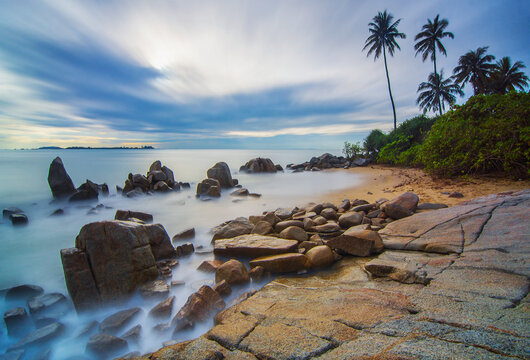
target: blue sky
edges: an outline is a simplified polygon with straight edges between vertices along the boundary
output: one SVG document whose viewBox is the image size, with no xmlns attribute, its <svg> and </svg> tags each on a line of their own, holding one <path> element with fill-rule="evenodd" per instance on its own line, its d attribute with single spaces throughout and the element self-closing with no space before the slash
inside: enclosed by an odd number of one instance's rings
<svg viewBox="0 0 530 360">
<path fill-rule="evenodd" d="M 296 148 L 340 149 L 344 141 L 361 141 L 373 127 L 390 131 L 393 121 L 382 60 L 374 61 L 361 51 L 368 33 L 367 24 L 377 12 L 386 9 L 402 21 L 398 28 L 408 36 L 399 42 L 402 48 L 389 61 L 389 69 L 399 122 L 420 113 L 415 101 L 417 87 L 432 70 L 432 63 L 414 56 L 413 39 L 424 23 L 438 14 L 449 21 L 448 30 L 455 34 L 455 40 L 446 39 L 447 58 L 439 57 L 438 66 L 448 76 L 461 55 L 480 46 L 489 46 L 489 52 L 498 58 L 507 56 L 530 65 L 530 2 L 526 0 L 466 1 L 311 1 L 178 1 L 136 0 L 110 1 L 0 0 L 0 148 L 34 147 L 47 145 L 68 146 L 134 146 L 147 144 L 160 148 Z M 473 91 L 467 86 L 465 92 L 469 96 Z"/>
</svg>

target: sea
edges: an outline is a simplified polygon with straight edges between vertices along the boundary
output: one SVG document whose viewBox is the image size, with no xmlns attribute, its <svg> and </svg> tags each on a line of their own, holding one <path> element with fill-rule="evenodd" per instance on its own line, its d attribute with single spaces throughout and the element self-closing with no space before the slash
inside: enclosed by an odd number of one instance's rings
<svg viewBox="0 0 530 360">
<path fill-rule="evenodd" d="M 117 209 L 141 211 L 153 214 L 155 223 L 162 224 L 170 236 L 194 226 L 197 236 L 192 241 L 196 248 L 211 249 L 211 227 L 240 216 L 258 215 L 277 208 L 298 206 L 322 198 L 325 194 L 354 186 L 362 180 L 356 172 L 337 171 L 303 172 L 295 173 L 288 170 L 272 174 L 248 174 L 239 172 L 239 167 L 254 157 L 267 157 L 284 168 L 291 163 L 301 163 L 326 152 L 339 156 L 339 150 L 234 150 L 204 149 L 182 150 L 136 149 L 56 149 L 50 150 L 0 150 L 0 208 L 18 207 L 28 215 L 29 223 L 25 226 L 13 226 L 7 218 L 0 221 L 0 289 L 5 289 L 22 284 L 34 284 L 43 287 L 46 292 L 59 292 L 68 296 L 59 254 L 60 249 L 74 247 L 75 238 L 84 224 L 113 219 Z M 144 301 L 138 295 L 119 307 L 103 307 L 94 312 L 78 315 L 72 310 L 59 319 L 67 329 L 62 335 L 47 345 L 50 360 L 82 358 L 88 338 L 79 335 L 86 326 L 95 320 L 100 321 L 113 312 L 136 306 L 143 308 L 143 313 L 136 322 L 142 325 L 142 335 L 139 342 L 129 342 L 129 351 L 144 353 L 153 351 L 161 347 L 163 342 L 171 340 L 182 341 L 199 336 L 213 326 L 213 319 L 175 336 L 171 334 L 160 335 L 151 329 L 158 324 L 147 317 L 147 312 L 157 303 Z M 82 203 L 67 203 L 53 200 L 47 180 L 49 165 L 57 155 L 61 158 L 68 173 L 77 187 L 88 179 L 98 184 L 107 183 L 110 190 L 109 196 L 100 196 L 98 202 Z M 190 182 L 191 188 L 175 192 L 130 198 L 124 197 L 116 191 L 116 185 L 123 187 L 129 173 L 145 173 L 156 159 L 174 171 L 175 181 Z M 229 165 L 233 177 L 238 179 L 240 184 L 251 192 L 262 194 L 259 198 L 236 199 L 230 195 L 231 190 L 224 190 L 221 198 L 203 201 L 195 197 L 197 183 L 206 177 L 207 170 L 221 160 Z M 213 254 L 206 252 L 179 259 L 179 265 L 173 269 L 173 280 L 184 281 L 186 285 L 171 289 L 171 296 L 176 296 L 173 317 L 190 295 L 204 284 L 213 285 L 214 275 L 195 270 L 203 260 L 213 260 Z M 0 327 L 0 355 L 19 340 L 8 336 L 3 321 Z M 247 286 L 237 287 L 227 302 L 250 289 L 259 289 L 264 283 L 252 283 Z M 21 304 L 7 303 L 0 291 L 0 312 Z M 64 216 L 50 216 L 56 209 L 64 209 Z M 91 210 L 98 204 L 103 204 L 96 210 Z"/>
</svg>

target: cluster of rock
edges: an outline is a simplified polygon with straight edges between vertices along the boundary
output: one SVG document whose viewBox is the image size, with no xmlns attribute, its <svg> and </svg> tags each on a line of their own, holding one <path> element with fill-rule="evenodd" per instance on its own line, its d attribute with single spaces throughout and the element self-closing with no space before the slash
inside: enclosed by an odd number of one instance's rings
<svg viewBox="0 0 530 360">
<path fill-rule="evenodd" d="M 337 168 L 342 168 L 347 169 L 352 167 L 363 166 L 368 165 L 372 160 L 368 158 L 363 158 L 359 157 L 352 160 L 339 155 L 338 157 L 328 153 L 324 153 L 324 154 L 318 157 L 312 157 L 310 160 L 300 164 L 288 164 L 287 169 L 295 170 L 293 172 L 310 171 L 319 171 L 324 169 Z"/>
<path fill-rule="evenodd" d="M 123 188 L 117 187 L 117 191 L 122 193 L 124 196 L 131 197 L 153 192 L 161 192 L 178 191 L 182 188 L 188 188 L 190 187 L 189 183 L 179 182 L 175 180 L 173 171 L 169 168 L 162 165 L 161 161 L 157 160 L 152 163 L 146 175 L 129 173 Z"/>
<path fill-rule="evenodd" d="M 197 185 L 197 196 L 220 197 L 221 195 L 221 189 L 227 189 L 232 188 L 238 185 L 238 180 L 232 178 L 229 166 L 224 162 L 218 162 L 211 168 L 207 170 L 207 178 L 205 179 Z"/>
<path fill-rule="evenodd" d="M 5 302 L 16 306 L 4 312 L 3 318 L 9 337 L 17 341 L 7 349 L 6 358 L 19 358 L 23 356 L 29 358 L 38 354 L 46 353 L 47 344 L 63 334 L 65 327 L 58 319 L 62 317 L 71 310 L 71 306 L 66 297 L 60 293 L 45 293 L 42 287 L 34 285 L 20 285 L 8 289 L 5 294 Z"/>
<path fill-rule="evenodd" d="M 274 164 L 271 159 L 267 158 L 255 158 L 250 160 L 245 164 L 240 167 L 239 171 L 250 173 L 275 173 L 278 171 L 284 171 L 280 164 Z"/>
<path fill-rule="evenodd" d="M 66 171 L 60 157 L 56 157 L 49 166 L 48 182 L 54 198 L 59 199 L 63 199 L 67 198 L 70 201 L 97 200 L 100 193 L 104 195 L 109 195 L 109 190 L 107 184 L 97 184 L 87 179 L 85 183 L 76 188 L 75 187 L 70 177 Z"/>
<path fill-rule="evenodd" d="M 2 215 L 3 219 L 7 219 L 11 221 L 12 224 L 16 226 L 20 225 L 24 225 L 28 223 L 28 218 L 27 216 L 22 209 L 15 207 L 9 207 L 4 209 L 3 208 Z"/>
</svg>

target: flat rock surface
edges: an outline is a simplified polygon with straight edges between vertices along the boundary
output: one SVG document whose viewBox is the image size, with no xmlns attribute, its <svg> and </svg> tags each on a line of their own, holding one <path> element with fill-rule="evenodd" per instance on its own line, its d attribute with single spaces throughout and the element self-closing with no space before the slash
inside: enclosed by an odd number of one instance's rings
<svg viewBox="0 0 530 360">
<path fill-rule="evenodd" d="M 234 257 L 256 257 L 290 252 L 296 249 L 298 241 L 254 234 L 243 235 L 228 239 L 220 239 L 215 241 L 214 252 L 216 255 L 220 255 Z"/>
<path fill-rule="evenodd" d="M 245 300 L 217 314 L 215 318 L 216 326 L 200 338 L 165 348 L 141 359 L 223 358 L 228 359 L 444 359 L 530 359 L 530 322 L 529 267 L 530 227 L 528 220 L 530 205 L 530 190 L 478 199 L 454 207 L 416 214 L 392 223 L 379 232 L 387 248 L 382 254 L 372 258 L 346 257 L 329 270 L 303 276 L 279 277 Z"/>
</svg>

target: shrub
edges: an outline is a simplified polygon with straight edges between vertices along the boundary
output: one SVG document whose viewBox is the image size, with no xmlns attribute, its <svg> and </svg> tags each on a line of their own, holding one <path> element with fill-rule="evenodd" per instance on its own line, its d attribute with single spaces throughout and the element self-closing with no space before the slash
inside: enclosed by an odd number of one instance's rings
<svg viewBox="0 0 530 360">
<path fill-rule="evenodd" d="M 388 141 L 388 136 L 378 129 L 376 129 L 371 131 L 369 135 L 366 138 L 364 142 L 364 148 L 369 155 L 374 156 L 378 154 L 382 147 L 386 145 Z"/>
<path fill-rule="evenodd" d="M 432 128 L 419 153 L 419 157 L 424 164 L 427 171 L 435 175 L 444 176 L 452 176 L 473 173 L 484 173 L 494 171 L 503 171 L 512 176 L 525 178 L 529 176 L 530 166 L 530 94 L 513 92 L 505 95 L 481 95 L 470 98 L 464 105 L 456 107 L 441 118 Z"/>
<path fill-rule="evenodd" d="M 430 118 L 424 115 L 420 115 L 405 121 L 401 124 L 387 136 L 388 142 L 380 151 L 378 157 L 378 162 L 382 163 L 402 165 L 419 165 L 420 163 L 417 154 L 418 154 L 419 146 L 423 141 L 436 119 L 437 118 Z"/>
<path fill-rule="evenodd" d="M 347 159 L 353 159 L 361 155 L 363 151 L 362 147 L 361 147 L 360 143 L 353 143 L 345 142 L 344 144 L 343 153 Z"/>
</svg>

